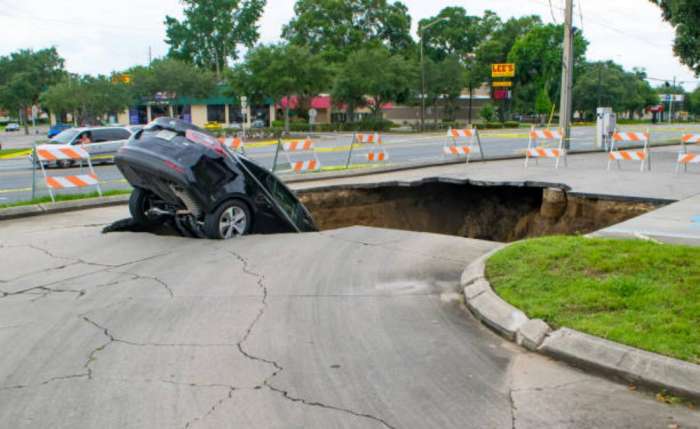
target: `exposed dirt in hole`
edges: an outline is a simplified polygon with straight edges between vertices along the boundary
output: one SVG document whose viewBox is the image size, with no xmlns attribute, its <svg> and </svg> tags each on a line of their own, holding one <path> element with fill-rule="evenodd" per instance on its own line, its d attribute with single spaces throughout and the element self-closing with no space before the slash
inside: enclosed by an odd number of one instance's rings
<svg viewBox="0 0 700 429">
<path fill-rule="evenodd" d="M 480 186 L 433 182 L 410 186 L 349 187 L 302 191 L 298 193 L 300 199 L 312 213 L 319 228 L 323 230 L 358 225 L 437 233 L 504 242 L 508 242 L 528 237 L 557 234 L 585 234 L 626 220 L 660 207 L 654 202 L 622 201 L 568 195 L 565 191 L 554 188 L 502 186 Z"/>
</svg>

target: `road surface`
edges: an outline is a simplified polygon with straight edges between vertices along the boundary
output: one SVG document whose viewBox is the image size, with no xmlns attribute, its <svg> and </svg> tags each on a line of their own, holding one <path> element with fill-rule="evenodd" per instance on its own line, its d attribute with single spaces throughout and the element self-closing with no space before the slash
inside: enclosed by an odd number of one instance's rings
<svg viewBox="0 0 700 429">
<path fill-rule="evenodd" d="M 482 327 L 460 304 L 457 288 L 460 272 L 470 261 L 493 248 L 494 243 L 447 236 L 358 227 L 316 233 L 251 236 L 225 242 L 126 232 L 101 235 L 101 226 L 127 215 L 125 205 L 2 222 L 0 265 L 0 421 L 7 428 L 330 428 L 593 428 L 699 428 L 700 414 L 687 408 L 659 403 L 650 396 L 519 349 Z"/>
<path fill-rule="evenodd" d="M 383 147 L 389 154 L 389 164 L 396 165 L 414 162 L 438 162 L 446 159 L 441 149 L 446 140 L 445 132 L 437 134 L 387 134 L 383 136 Z M 32 173 L 29 161 L 25 158 L 20 159 L 0 160 L 0 204 L 31 199 Z M 526 128 L 518 130 L 489 130 L 481 133 L 484 153 L 487 158 L 510 156 L 521 156 L 528 143 Z M 323 134 L 317 141 L 318 156 L 322 167 L 345 166 L 348 154 L 346 150 L 352 139 L 352 134 Z M 700 125 L 660 125 L 652 128 L 652 142 L 675 140 L 679 141 L 682 134 L 688 132 L 700 132 Z M 97 167 L 97 175 L 103 183 L 103 189 L 129 189 L 128 185 L 116 167 L 109 164 Z M 573 151 L 594 150 L 595 127 L 573 127 L 571 146 Z M 247 152 L 250 157 L 268 168 L 272 167 L 276 147 L 268 145 L 263 147 L 249 148 Z M 364 158 L 368 149 L 356 149 L 351 163 L 367 166 L 367 162 Z M 79 173 L 79 168 L 61 170 L 50 170 L 51 174 L 69 175 Z M 37 173 L 37 195 L 46 195 L 39 171 Z M 647 127 L 635 126 L 624 128 L 642 130 Z M 309 159 L 309 155 L 301 155 L 293 159 Z M 285 155 L 280 153 L 279 160 L 286 161 Z M 14 146 L 27 146 L 26 142 Z M 477 154 L 472 158 L 479 159 Z M 71 191 L 60 191 L 66 193 Z"/>
</svg>

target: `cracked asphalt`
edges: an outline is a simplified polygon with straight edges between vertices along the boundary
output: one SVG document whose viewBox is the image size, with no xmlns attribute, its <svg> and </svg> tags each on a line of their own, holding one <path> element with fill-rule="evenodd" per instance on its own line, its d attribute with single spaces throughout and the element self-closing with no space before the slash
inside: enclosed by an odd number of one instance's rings
<svg viewBox="0 0 700 429">
<path fill-rule="evenodd" d="M 439 235 L 358 227 L 308 234 L 253 236 L 225 242 L 127 232 L 100 234 L 101 227 L 128 214 L 123 206 L 0 222 L 0 427 L 5 428 L 490 428 L 594 427 L 637 428 L 700 428 L 700 414 L 685 407 L 662 404 L 646 394 L 519 349 L 482 327 L 462 306 L 457 287 L 462 269 L 472 260 L 493 248 L 494 243 Z"/>
</svg>

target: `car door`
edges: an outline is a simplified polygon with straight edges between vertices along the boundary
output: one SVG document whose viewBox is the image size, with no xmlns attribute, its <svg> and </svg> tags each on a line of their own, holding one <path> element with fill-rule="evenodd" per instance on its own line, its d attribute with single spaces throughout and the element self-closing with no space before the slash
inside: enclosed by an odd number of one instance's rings
<svg viewBox="0 0 700 429">
<path fill-rule="evenodd" d="M 105 155 L 108 147 L 108 143 L 110 140 L 110 134 L 108 129 L 101 128 L 91 130 L 91 134 L 90 139 L 88 144 L 87 140 L 84 145 L 86 150 L 90 153 L 91 157 L 95 158 L 95 157 L 99 158 Z"/>
<path fill-rule="evenodd" d="M 104 143 L 104 148 L 103 153 L 112 156 L 114 156 L 123 145 L 127 143 L 127 142 L 131 136 L 131 132 L 124 128 L 112 128 L 108 129 L 107 128 L 109 139 L 108 141 Z"/>
</svg>

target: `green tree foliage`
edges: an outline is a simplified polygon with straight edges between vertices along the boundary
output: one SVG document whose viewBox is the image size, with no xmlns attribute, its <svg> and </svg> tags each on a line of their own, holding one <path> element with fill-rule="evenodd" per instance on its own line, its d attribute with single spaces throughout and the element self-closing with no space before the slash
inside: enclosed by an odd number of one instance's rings
<svg viewBox="0 0 700 429">
<path fill-rule="evenodd" d="M 159 93 L 165 93 L 171 96 L 200 97 L 208 97 L 213 93 L 218 83 L 213 72 L 206 70 L 202 70 L 191 64 L 175 59 L 166 58 L 154 60 L 150 66 L 138 66 L 126 71 L 131 77 L 131 83 L 128 87 L 132 98 L 137 102 L 151 100 Z"/>
<path fill-rule="evenodd" d="M 446 7 L 435 16 L 419 21 L 419 28 L 435 23 L 423 31 L 423 42 L 426 55 L 436 62 L 442 61 L 449 56 L 466 59 L 467 55 L 473 53 L 478 45 L 484 41 L 499 20 L 495 13 L 487 10 L 483 17 L 468 15 L 466 10 L 462 7 Z"/>
<path fill-rule="evenodd" d="M 485 122 L 491 122 L 495 119 L 497 114 L 497 110 L 495 106 L 491 103 L 490 103 L 483 106 L 480 111 L 480 115 Z"/>
<path fill-rule="evenodd" d="M 675 27 L 676 35 L 674 46 L 674 51 L 681 61 L 695 71 L 696 75 L 700 75 L 700 27 L 698 24 L 700 21 L 700 2 L 693 0 L 651 0 L 651 2 L 657 5 L 661 8 L 663 14 L 663 18 Z"/>
<path fill-rule="evenodd" d="M 238 94 L 244 94 L 254 101 L 261 101 L 266 97 L 270 97 L 279 103 L 285 96 L 289 101 L 292 96 L 296 96 L 300 102 L 300 110 L 305 112 L 311 98 L 330 86 L 329 77 L 329 72 L 325 62 L 312 53 L 307 47 L 288 44 L 277 44 L 275 45 L 261 45 L 248 52 L 244 62 L 233 69 L 228 77 L 231 88 Z M 289 132 L 289 102 L 285 111 L 285 130 Z"/>
<path fill-rule="evenodd" d="M 564 31 L 562 25 L 547 24 L 535 27 L 516 41 L 508 55 L 508 61 L 516 64 L 516 76 L 514 80 L 514 92 L 516 109 L 525 112 L 531 111 L 534 107 L 532 102 L 536 97 L 538 91 L 545 85 L 549 94 L 555 99 L 559 98 L 563 50 L 563 39 Z M 585 54 L 588 43 L 578 31 L 574 38 L 574 81 L 585 60 Z"/>
<path fill-rule="evenodd" d="M 25 133 L 28 133 L 28 127 L 24 112 L 31 106 L 38 103 L 40 94 L 51 85 L 59 81 L 65 76 L 64 61 L 59 55 L 56 49 L 54 47 L 37 51 L 29 50 L 21 50 L 0 58 L 0 106 L 11 111 L 20 110 L 20 115 L 25 127 Z"/>
<path fill-rule="evenodd" d="M 97 123 L 99 117 L 103 118 L 108 115 L 117 113 L 126 109 L 132 100 L 126 85 L 119 83 L 113 83 L 109 77 L 100 75 L 96 77 L 71 75 L 67 77 L 62 81 L 48 88 L 41 96 L 41 104 L 57 114 L 70 113 L 77 124 L 90 123 Z"/>
<path fill-rule="evenodd" d="M 404 102 L 408 100 L 417 80 L 417 69 L 415 64 L 399 55 L 392 55 L 388 49 L 381 47 L 368 47 L 351 54 L 339 71 L 332 90 L 334 102 L 345 103 L 348 107 L 348 113 L 352 113 L 354 108 L 364 105 L 370 108 L 377 118 L 381 119 L 383 105 L 390 102 Z"/>
<path fill-rule="evenodd" d="M 234 60 L 238 58 L 238 49 L 240 45 L 251 48 L 259 37 L 258 28 L 256 24 L 263 12 L 266 0 L 181 0 L 184 5 L 184 19 L 180 21 L 167 15 L 165 20 L 166 30 L 166 42 L 170 45 L 169 56 L 173 58 L 179 59 L 213 71 L 219 76 L 227 68 L 228 60 Z"/>
<path fill-rule="evenodd" d="M 658 96 L 645 79 L 646 75 L 640 70 L 635 70 L 631 72 L 626 72 L 623 67 L 611 61 L 603 62 L 588 63 L 584 65 L 574 87 L 573 92 L 574 109 L 582 113 L 588 118 L 593 118 L 597 107 L 611 107 L 618 113 L 641 114 L 645 108 L 651 105 L 658 104 L 659 100 Z"/>
<path fill-rule="evenodd" d="M 454 120 L 459 107 L 459 98 L 465 85 L 466 69 L 456 56 L 450 56 L 439 62 L 434 62 L 428 58 L 426 61 L 426 105 L 433 107 L 442 106 L 446 120 Z M 434 111 L 434 118 L 437 122 L 437 108 Z M 419 97 L 417 102 L 420 102 Z"/>
<path fill-rule="evenodd" d="M 547 85 L 543 85 L 543 86 L 538 92 L 535 101 L 535 112 L 541 117 L 540 122 L 544 124 L 544 120 L 551 111 L 553 105 L 551 100 L 547 89 Z"/>
<path fill-rule="evenodd" d="M 370 45 L 383 45 L 393 53 L 406 53 L 415 45 L 410 34 L 411 19 L 406 6 L 400 2 L 392 2 L 384 0 L 298 0 L 294 6 L 295 16 L 283 29 L 282 37 L 295 45 L 306 46 L 315 54 L 320 54 L 331 63 L 340 63 L 350 54 Z"/>
<path fill-rule="evenodd" d="M 537 16 L 533 15 L 517 18 L 512 18 L 505 22 L 503 22 L 497 17 L 489 19 L 490 32 L 489 36 L 478 45 L 476 49 L 476 57 L 478 62 L 486 66 L 496 63 L 506 63 L 509 53 L 515 44 L 517 40 L 535 28 L 542 26 L 541 19 Z"/>
</svg>

